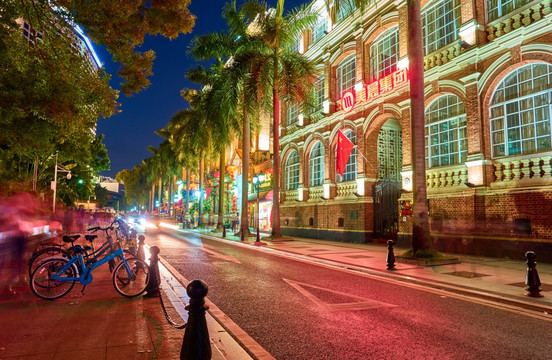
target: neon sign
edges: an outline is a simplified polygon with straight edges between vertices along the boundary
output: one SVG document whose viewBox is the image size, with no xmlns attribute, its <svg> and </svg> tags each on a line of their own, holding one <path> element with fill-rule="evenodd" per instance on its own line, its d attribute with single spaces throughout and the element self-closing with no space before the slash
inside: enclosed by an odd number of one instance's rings
<svg viewBox="0 0 552 360">
<path fill-rule="evenodd" d="M 350 112 L 354 107 L 356 105 L 384 94 L 404 85 L 408 82 L 408 72 L 406 68 L 404 68 L 396 71 L 363 87 L 358 91 L 351 90 L 344 93 L 338 106 L 338 111 L 342 110 L 345 112 Z"/>
</svg>

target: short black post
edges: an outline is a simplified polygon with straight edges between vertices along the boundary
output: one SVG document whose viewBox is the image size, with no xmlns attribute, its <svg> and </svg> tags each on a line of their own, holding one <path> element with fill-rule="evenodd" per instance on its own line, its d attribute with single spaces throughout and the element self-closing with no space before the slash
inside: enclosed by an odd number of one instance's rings
<svg viewBox="0 0 552 360">
<path fill-rule="evenodd" d="M 226 236 L 226 227 L 224 223 L 223 226 L 223 230 L 222 237 L 225 238 Z"/>
<path fill-rule="evenodd" d="M 140 235 L 138 238 L 138 247 L 137 251 L 136 256 L 138 259 L 145 260 L 145 250 L 144 252 L 145 237 L 144 235 Z"/>
<path fill-rule="evenodd" d="M 146 297 L 158 297 L 160 294 L 159 285 L 160 287 L 160 276 L 158 264 L 159 259 L 157 255 L 161 252 L 157 246 L 152 246 L 149 251 L 151 255 L 150 260 L 150 264 L 149 268 L 150 272 L 150 276 L 148 284 L 146 288 Z"/>
<path fill-rule="evenodd" d="M 240 231 L 240 241 L 242 241 L 242 243 L 245 239 L 245 233 L 243 225 L 242 224 Z"/>
<path fill-rule="evenodd" d="M 527 296 L 536 297 L 543 297 L 540 293 L 542 291 L 540 288 L 541 283 L 536 267 L 536 254 L 532 251 L 528 251 L 525 255 L 526 257 L 527 271 L 525 284 L 527 285 L 526 291 L 528 291 Z"/>
<path fill-rule="evenodd" d="M 204 299 L 208 292 L 208 286 L 203 280 L 193 280 L 187 286 L 186 291 L 190 299 L 189 305 L 185 307 L 189 314 L 185 330 L 180 356 L 180 360 L 210 360 L 212 355 L 211 349 L 208 328 L 206 323 L 205 312 L 208 308 Z"/>
<path fill-rule="evenodd" d="M 394 251 L 393 242 L 392 240 L 388 240 L 387 242 L 388 246 L 387 265 L 387 269 L 390 270 L 395 270 L 395 258 Z"/>
</svg>

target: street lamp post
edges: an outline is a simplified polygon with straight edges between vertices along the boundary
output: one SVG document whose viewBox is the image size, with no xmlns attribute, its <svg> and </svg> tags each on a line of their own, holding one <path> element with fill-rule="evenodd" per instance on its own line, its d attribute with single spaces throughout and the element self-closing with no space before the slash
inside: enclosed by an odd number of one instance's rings
<svg viewBox="0 0 552 360">
<path fill-rule="evenodd" d="M 60 172 L 66 172 L 67 174 L 67 179 L 71 179 L 71 171 L 65 169 L 57 165 L 58 158 L 58 154 L 56 151 L 55 171 L 54 181 L 51 186 L 54 192 L 53 195 L 53 213 L 55 213 L 56 208 L 56 204 L 57 184 L 57 173 Z"/>
<path fill-rule="evenodd" d="M 255 186 L 257 193 L 257 230 L 256 245 L 261 244 L 260 239 L 260 216 L 259 195 L 259 189 L 260 185 L 264 180 L 264 176 L 261 172 L 253 177 L 253 182 Z"/>
</svg>

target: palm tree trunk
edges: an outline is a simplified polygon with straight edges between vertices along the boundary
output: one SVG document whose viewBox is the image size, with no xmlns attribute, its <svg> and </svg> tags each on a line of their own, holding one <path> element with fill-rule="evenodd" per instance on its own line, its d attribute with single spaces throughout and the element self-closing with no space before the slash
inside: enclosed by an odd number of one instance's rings
<svg viewBox="0 0 552 360">
<path fill-rule="evenodd" d="M 159 203 L 158 212 L 159 216 L 161 214 L 162 196 L 162 186 L 163 186 L 162 182 L 162 178 L 160 176 L 159 178 L 158 195 L 158 199 Z"/>
<path fill-rule="evenodd" d="M 155 210 L 155 190 L 156 186 L 155 181 L 152 185 L 152 188 L 151 193 L 152 191 L 151 200 L 150 207 L 151 207 L 150 211 L 152 214 Z"/>
<path fill-rule="evenodd" d="M 273 125 L 273 194 L 272 217 L 272 230 L 271 235 L 274 237 L 281 237 L 282 235 L 280 225 L 279 194 L 280 182 L 280 174 L 279 167 L 280 169 L 279 152 L 279 134 L 280 112 L 280 104 L 278 91 L 276 86 L 273 86 L 273 118 L 274 116 Z M 274 76 L 276 80 L 277 72 L 277 63 L 276 63 Z"/>
<path fill-rule="evenodd" d="M 224 203 L 224 190 L 225 168 L 225 148 L 223 148 L 220 155 L 220 159 L 219 174 L 220 172 L 219 181 L 219 202 L 218 215 L 217 230 L 222 230 L 224 226 L 224 214 L 225 210 L 223 205 Z"/>
<path fill-rule="evenodd" d="M 249 225 L 248 210 L 248 192 L 249 184 L 248 180 L 249 174 L 250 142 L 250 124 L 246 109 L 244 104 L 243 126 L 242 167 L 242 199 L 241 210 L 240 231 L 244 231 L 244 236 L 250 235 Z"/>
<path fill-rule="evenodd" d="M 189 167 L 186 167 L 186 203 L 185 207 L 186 215 L 191 215 L 189 212 L 189 199 L 190 181 L 190 172 Z"/>
<path fill-rule="evenodd" d="M 410 70 L 411 125 L 412 139 L 412 167 L 414 171 L 413 178 L 413 211 L 412 249 L 414 253 L 418 250 L 429 250 L 432 246 L 429 231 L 426 184 L 425 161 L 425 146 L 424 97 L 424 78 L 421 15 L 420 0 L 409 0 L 407 4 L 409 31 L 408 53 L 410 58 L 409 64 Z"/>
<path fill-rule="evenodd" d="M 199 162 L 199 190 L 200 190 L 199 195 L 199 199 L 198 218 L 198 226 L 203 226 L 203 220 L 202 216 L 203 212 L 203 153 L 200 157 Z"/>
</svg>

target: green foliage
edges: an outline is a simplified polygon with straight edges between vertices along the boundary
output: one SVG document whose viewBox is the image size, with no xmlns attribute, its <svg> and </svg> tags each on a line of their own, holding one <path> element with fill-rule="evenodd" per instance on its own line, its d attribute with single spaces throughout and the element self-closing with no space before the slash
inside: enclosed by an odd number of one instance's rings
<svg viewBox="0 0 552 360">
<path fill-rule="evenodd" d="M 444 255 L 434 250 L 418 250 L 414 252 L 413 248 L 409 250 L 402 254 L 396 256 L 399 257 L 409 259 L 437 259 L 442 258 L 445 256 Z"/>
</svg>

